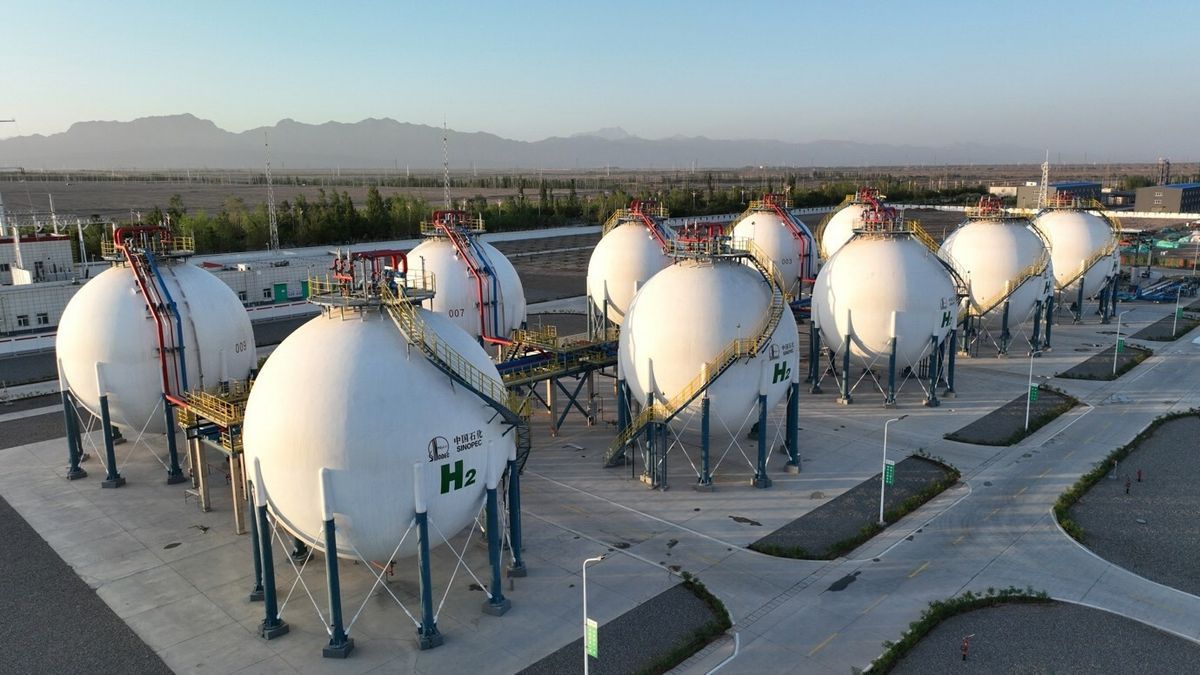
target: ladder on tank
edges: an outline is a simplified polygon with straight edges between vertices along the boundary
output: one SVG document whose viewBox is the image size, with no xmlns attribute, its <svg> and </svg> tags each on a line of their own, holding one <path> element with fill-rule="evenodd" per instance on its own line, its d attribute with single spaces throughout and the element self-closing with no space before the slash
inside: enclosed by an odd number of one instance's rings
<svg viewBox="0 0 1200 675">
<path fill-rule="evenodd" d="M 377 286 L 381 302 L 388 315 L 409 344 L 419 348 L 428 361 L 457 383 L 472 392 L 499 414 L 506 424 L 510 426 L 515 435 L 518 468 L 522 471 L 527 461 L 531 446 L 529 426 L 528 403 L 510 394 L 503 384 L 481 371 L 434 332 L 427 329 L 415 306 L 404 297 L 404 287 L 399 285 L 394 293 L 387 283 Z"/>
<path fill-rule="evenodd" d="M 484 232 L 482 218 L 471 218 L 465 211 L 451 210 L 442 210 L 433 212 L 431 225 L 423 228 L 424 235 L 445 236 L 466 265 L 469 273 L 476 283 L 481 336 L 485 342 L 504 345 L 509 343 L 508 337 L 498 334 L 502 323 L 499 316 L 500 306 L 499 284 L 493 265 L 473 235 Z"/>
<path fill-rule="evenodd" d="M 804 226 L 790 211 L 790 203 L 786 195 L 774 193 L 766 193 L 761 200 L 755 200 L 750 202 L 749 206 L 739 219 L 740 220 L 757 211 L 774 213 L 788 229 L 793 239 L 801 243 L 801 275 L 802 279 L 813 267 L 812 262 L 814 243 Z"/>
<path fill-rule="evenodd" d="M 624 458 L 627 448 L 649 424 L 667 424 L 705 391 L 726 371 L 738 361 L 755 357 L 768 344 L 788 305 L 781 276 L 769 256 L 749 240 L 730 241 L 729 252 L 748 261 L 763 276 L 771 291 L 770 303 L 755 335 L 748 338 L 734 338 L 717 355 L 701 366 L 699 373 L 671 399 L 646 405 L 619 434 L 605 454 L 605 467 L 618 466 Z M 673 246 L 674 250 L 690 247 L 686 242 Z"/>
<path fill-rule="evenodd" d="M 1103 205 L 1093 199 L 1085 203 L 1069 192 L 1055 194 L 1055 199 L 1035 215 L 1035 219 L 1047 211 L 1058 210 L 1078 210 L 1092 212 L 1103 220 L 1109 225 L 1110 235 L 1108 242 L 1102 247 L 1082 262 L 1077 272 L 1065 282 L 1057 285 L 1057 289 L 1060 293 L 1076 282 L 1080 282 L 1074 315 L 1074 320 L 1077 324 L 1082 318 L 1083 306 L 1083 277 L 1098 263 L 1105 258 L 1111 256 L 1119 247 L 1120 243 L 1118 234 L 1121 230 L 1120 220 L 1105 213 Z M 1108 323 L 1110 315 L 1107 305 L 1110 300 L 1115 306 L 1115 297 L 1105 298 L 1102 291 L 1101 307 L 1102 323 Z M 1108 281 L 1108 287 L 1104 292 L 1115 296 L 1116 286 L 1116 279 L 1114 274 Z M 1064 304 L 1060 300 L 1059 307 Z"/>
</svg>

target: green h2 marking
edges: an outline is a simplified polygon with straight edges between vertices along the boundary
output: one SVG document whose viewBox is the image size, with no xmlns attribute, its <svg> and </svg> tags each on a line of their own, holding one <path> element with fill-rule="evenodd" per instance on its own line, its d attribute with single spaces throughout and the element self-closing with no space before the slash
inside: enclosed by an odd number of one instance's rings
<svg viewBox="0 0 1200 675">
<path fill-rule="evenodd" d="M 786 362 L 781 361 L 774 364 L 772 384 L 775 384 L 790 378 L 791 369 Z"/>
<path fill-rule="evenodd" d="M 450 464 L 445 464 L 441 465 L 441 469 L 440 494 L 446 494 L 452 490 L 458 490 L 464 487 L 473 485 L 475 483 L 476 469 L 465 469 L 465 483 L 464 480 L 464 467 L 463 460 L 455 461 L 452 470 Z"/>
<path fill-rule="evenodd" d="M 941 326 L 943 328 L 950 326 L 951 320 L 951 311 L 944 311 L 943 314 Z"/>
</svg>

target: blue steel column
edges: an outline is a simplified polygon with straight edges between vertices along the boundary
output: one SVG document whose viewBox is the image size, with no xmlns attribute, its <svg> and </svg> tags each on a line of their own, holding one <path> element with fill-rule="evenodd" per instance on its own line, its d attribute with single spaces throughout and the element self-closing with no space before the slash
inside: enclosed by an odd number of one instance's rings
<svg viewBox="0 0 1200 675">
<path fill-rule="evenodd" d="M 810 393 L 816 394 L 821 392 L 819 384 L 821 366 L 820 333 L 816 318 L 810 320 L 809 329 L 810 334 L 809 355 L 809 362 L 808 377 L 805 381 L 811 384 Z"/>
<path fill-rule="evenodd" d="M 255 459 L 255 503 L 257 512 L 259 543 L 263 581 L 264 618 L 259 627 L 260 636 L 267 640 L 273 639 L 287 634 L 291 628 L 279 616 L 274 571 L 273 550 L 271 529 L 268 517 L 268 506 L 259 461 Z"/>
<path fill-rule="evenodd" d="M 436 626 L 432 594 L 432 587 L 430 566 L 428 517 L 424 495 L 423 466 L 419 463 L 414 463 L 414 476 L 415 518 L 418 531 L 418 561 L 420 585 L 421 613 L 421 622 L 418 628 L 418 644 L 421 651 L 443 645 L 444 638 Z"/>
<path fill-rule="evenodd" d="M 1011 338 L 1009 326 L 1010 308 L 1010 302 L 1007 298 L 1003 303 L 1002 322 L 1002 327 L 1000 339 L 1000 344 L 999 355 L 1007 355 L 1009 342 Z"/>
<path fill-rule="evenodd" d="M 617 429 L 618 433 L 623 433 L 629 422 L 627 409 L 626 382 L 622 377 L 617 380 Z"/>
<path fill-rule="evenodd" d="M 324 520 L 323 524 L 328 598 L 330 613 L 330 640 L 321 652 L 324 658 L 347 658 L 354 649 L 354 640 L 346 635 L 343 623 L 336 535 L 336 527 L 331 500 L 330 474 L 328 469 L 320 469 L 319 482 Z"/>
<path fill-rule="evenodd" d="M 850 392 L 850 363 L 851 341 L 851 334 L 844 335 L 843 348 L 842 379 L 841 386 L 841 395 L 837 403 L 848 404 L 852 403 L 852 398 Z"/>
<path fill-rule="evenodd" d="M 263 573 L 257 513 L 257 509 L 253 510 L 249 519 L 254 575 L 254 585 L 248 596 L 249 602 L 264 601 Z M 257 503 L 254 496 L 255 486 L 254 481 L 248 481 L 249 500 L 252 507 Z"/>
<path fill-rule="evenodd" d="M 508 598 L 504 597 L 502 590 L 501 557 L 501 543 L 499 509 L 497 495 L 497 487 L 489 484 L 486 488 L 486 523 L 488 552 L 492 575 L 491 582 L 488 592 L 490 596 L 484 603 L 482 609 L 485 614 L 500 616 L 507 612 L 511 607 L 511 603 Z"/>
<path fill-rule="evenodd" d="M 929 365 L 929 390 L 928 397 L 924 404 L 929 407 L 937 407 L 939 403 L 936 392 L 936 388 L 938 380 L 940 363 L 939 362 L 939 342 L 937 334 L 931 337 L 931 348 L 928 359 Z"/>
<path fill-rule="evenodd" d="M 1106 279 L 1101 289 L 1098 297 L 1099 305 L 1099 312 L 1101 319 L 1101 324 L 1109 324 L 1109 317 L 1108 308 L 1111 285 L 1111 279 Z"/>
<path fill-rule="evenodd" d="M 163 395 L 164 414 L 166 423 L 169 462 L 166 482 L 169 486 L 187 481 L 179 464 L 176 434 L 176 419 L 174 407 Z"/>
<path fill-rule="evenodd" d="M 948 365 L 947 378 L 947 387 L 943 392 L 943 397 L 955 397 L 956 393 L 954 387 L 955 372 L 957 345 L 957 336 L 958 330 L 956 328 L 951 330 L 949 340 L 949 346 L 947 350 Z"/>
<path fill-rule="evenodd" d="M 512 562 L 508 570 L 508 577 L 525 577 L 528 573 L 522 557 L 522 541 L 521 518 L 519 470 L 514 446 L 508 461 L 508 487 L 509 531 Z"/>
<path fill-rule="evenodd" d="M 106 479 L 102 483 L 102 488 L 118 488 L 126 484 L 126 479 L 117 472 L 114 444 L 108 398 L 107 393 L 102 393 L 99 399 L 99 403 L 106 457 L 107 471 Z"/>
<path fill-rule="evenodd" d="M 710 464 L 710 401 L 706 392 L 701 401 L 701 473 L 696 488 L 700 490 L 712 490 L 712 480 Z"/>
<path fill-rule="evenodd" d="M 755 488 L 768 488 L 773 484 L 767 473 L 767 398 L 766 394 L 760 394 L 758 398 L 759 413 L 758 418 L 758 453 L 754 484 Z"/>
<path fill-rule="evenodd" d="M 1051 338 L 1053 321 L 1054 303 L 1054 299 L 1053 295 L 1049 295 L 1046 300 L 1045 311 L 1045 339 L 1042 347 L 1042 351 L 1051 351 Z"/>
<path fill-rule="evenodd" d="M 785 466 L 785 473 L 801 473 L 801 463 L 798 446 L 799 405 L 800 385 L 797 381 L 789 385 L 789 390 L 786 415 L 786 443 L 789 459 Z"/>
<path fill-rule="evenodd" d="M 1112 286 L 1110 296 L 1110 303 L 1109 320 L 1112 316 L 1117 314 L 1117 294 L 1119 283 L 1119 278 L 1115 275 L 1112 279 Z"/>
<path fill-rule="evenodd" d="M 79 466 L 82 457 L 81 446 L 81 440 L 70 392 L 64 385 L 61 390 L 61 396 L 64 412 L 64 419 L 68 443 L 69 457 L 69 464 L 66 476 L 67 480 L 77 480 L 88 476 L 87 472 Z"/>
<path fill-rule="evenodd" d="M 894 407 L 896 403 L 896 390 L 895 386 L 896 380 L 897 337 L 891 337 L 889 347 L 888 378 L 887 390 L 884 403 L 885 407 Z"/>
<path fill-rule="evenodd" d="M 1079 286 L 1077 294 L 1076 310 L 1074 314 L 1074 323 L 1078 323 L 1082 320 L 1084 301 L 1084 282 L 1086 274 L 1079 276 Z"/>
<path fill-rule="evenodd" d="M 1039 350 L 1040 346 L 1041 317 L 1043 305 L 1042 301 L 1038 300 L 1035 304 L 1031 344 L 1031 352 Z"/>
</svg>

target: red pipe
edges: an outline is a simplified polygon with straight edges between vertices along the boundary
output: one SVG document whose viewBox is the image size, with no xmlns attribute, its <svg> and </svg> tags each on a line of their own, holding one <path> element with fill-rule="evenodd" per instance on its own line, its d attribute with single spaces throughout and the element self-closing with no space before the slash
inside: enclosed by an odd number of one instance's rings
<svg viewBox="0 0 1200 675">
<path fill-rule="evenodd" d="M 160 352 L 161 377 L 164 394 L 170 394 L 169 376 L 166 361 L 166 354 L 161 319 L 153 307 L 153 302 L 150 297 L 145 283 L 129 250 L 118 238 L 123 231 L 129 229 L 166 229 L 164 228 L 118 228 L 114 233 L 114 242 L 125 255 L 143 298 L 151 305 L 150 309 L 155 322 L 157 334 L 157 340 Z"/>
<path fill-rule="evenodd" d="M 435 211 L 433 215 L 434 223 L 445 232 L 454 247 L 467 266 L 469 272 L 476 282 L 477 288 L 481 338 L 486 342 L 493 344 L 510 345 L 511 341 L 506 339 L 488 335 L 485 309 L 483 300 L 484 296 L 483 280 L 472 258 L 459 241 L 458 234 L 451 229 L 450 225 L 466 215 L 463 211 Z"/>
</svg>

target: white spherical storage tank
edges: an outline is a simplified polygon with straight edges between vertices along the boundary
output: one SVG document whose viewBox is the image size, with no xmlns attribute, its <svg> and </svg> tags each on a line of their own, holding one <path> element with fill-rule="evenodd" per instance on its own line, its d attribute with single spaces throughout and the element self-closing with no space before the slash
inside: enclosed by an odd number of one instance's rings
<svg viewBox="0 0 1200 675">
<path fill-rule="evenodd" d="M 827 260 L 854 236 L 854 230 L 860 226 L 862 216 L 868 205 L 860 203 L 851 203 L 834 212 L 821 231 L 820 242 L 820 248 L 822 257 Z"/>
<path fill-rule="evenodd" d="M 85 408 L 99 416 L 99 393 L 96 370 L 99 363 L 114 425 L 128 431 L 166 432 L 165 420 L 161 411 L 162 383 L 156 324 L 137 285 L 134 274 L 127 266 L 117 266 L 106 270 L 82 286 L 63 311 L 56 338 L 56 350 L 66 385 Z M 177 306 L 182 330 L 188 389 L 213 388 L 223 380 L 247 379 L 256 362 L 255 340 L 249 319 L 241 302 L 231 289 L 217 277 L 191 264 L 158 264 L 164 286 Z M 175 321 L 163 328 L 176 331 Z"/>
<path fill-rule="evenodd" d="M 409 268 L 420 273 L 435 274 L 437 292 L 434 298 L 425 302 L 424 307 L 449 318 L 456 325 L 472 335 L 482 338 L 483 332 L 480 314 L 480 284 L 472 274 L 467 264 L 447 237 L 436 236 L 427 238 L 408 253 Z M 512 263 L 492 245 L 479 239 L 474 239 L 480 252 L 471 252 L 475 259 L 485 259 L 494 274 L 494 279 L 485 274 L 482 278 L 484 299 L 488 301 L 495 299 L 495 305 L 483 308 L 487 315 L 487 325 L 498 334 L 490 337 L 506 338 L 524 323 L 526 315 L 526 302 L 522 283 Z"/>
<path fill-rule="evenodd" d="M 609 231 L 596 245 L 589 260 L 587 275 L 587 292 L 591 303 L 602 312 L 607 298 L 607 319 L 617 325 L 622 325 L 636 291 L 654 275 L 671 264 L 671 260 L 664 252 L 660 244 L 642 222 L 626 222 Z"/>
<path fill-rule="evenodd" d="M 287 530 L 310 545 L 323 550 L 323 510 L 318 488 L 321 469 L 329 469 L 329 499 L 338 530 L 338 556 L 356 559 L 355 548 L 368 560 L 387 564 L 414 516 L 414 475 L 419 469 L 431 523 L 449 538 L 472 522 L 479 509 L 489 474 L 498 478 L 514 446 L 513 435 L 485 402 L 469 390 L 453 383 L 408 342 L 391 320 L 376 311 L 367 311 L 353 321 L 322 314 L 292 333 L 270 357 L 257 378 L 246 407 L 243 435 L 249 475 L 257 461 L 269 508 Z M 418 309 L 428 330 L 485 374 L 500 382 L 499 374 L 475 339 L 441 315 Z M 410 532 L 396 558 L 416 553 L 416 531 Z"/>
<path fill-rule="evenodd" d="M 1057 289 L 1067 294 L 1077 293 L 1082 281 L 1084 298 L 1092 297 L 1099 291 L 1108 277 L 1116 272 L 1109 254 L 1117 236 L 1108 221 L 1099 215 L 1088 211 L 1071 209 L 1056 209 L 1043 212 L 1035 219 L 1034 224 L 1050 243 Z M 1096 260 L 1100 255 L 1105 255 L 1105 260 Z M 1088 265 L 1087 270 L 1081 276 L 1081 271 Z"/>
<path fill-rule="evenodd" d="M 939 255 L 950 262 L 968 284 L 970 295 L 968 300 L 972 316 L 981 316 L 988 326 L 998 326 L 1002 323 L 1004 300 L 1009 304 L 1009 326 L 1020 324 L 1031 315 L 1039 301 L 1044 300 L 1053 290 L 1053 270 L 1044 241 L 1025 219 L 974 219 L 963 224 L 946 238 L 939 251 Z"/>
<path fill-rule="evenodd" d="M 842 353 L 846 336 L 851 335 L 851 355 L 868 362 L 880 360 L 886 365 L 890 350 L 890 339 L 895 336 L 898 367 L 913 366 L 926 354 L 934 334 L 942 341 L 955 326 L 958 302 L 953 277 L 940 260 L 918 240 L 906 234 L 864 234 L 856 236 L 827 261 L 818 275 L 813 290 L 813 312 L 826 345 L 838 353 Z"/>
<path fill-rule="evenodd" d="M 790 225 L 782 220 L 776 212 L 761 210 L 749 213 L 738 221 L 732 229 L 732 235 L 735 240 L 750 240 L 772 259 L 783 280 L 785 289 L 791 294 L 798 290 L 803 270 L 805 240 L 796 238 L 793 234 Z"/>
<path fill-rule="evenodd" d="M 698 376 L 706 363 L 721 353 L 733 339 L 756 337 L 772 300 L 770 288 L 758 270 L 736 261 L 682 260 L 658 273 L 636 294 L 620 336 L 618 362 L 634 399 L 645 405 L 652 393 L 655 401 L 668 401 Z M 757 404 L 760 392 L 765 393 L 769 407 L 782 401 L 798 368 L 798 337 L 795 323 L 786 310 L 761 352 L 753 358 L 737 362 L 717 378 L 708 391 L 711 413 L 725 423 L 711 425 L 715 436 L 725 428 L 737 430 Z M 690 412 L 699 412 L 699 401 L 692 402 Z"/>
</svg>

